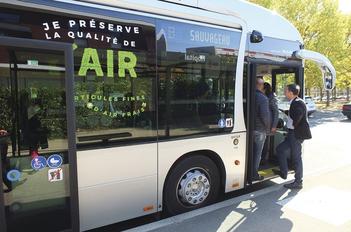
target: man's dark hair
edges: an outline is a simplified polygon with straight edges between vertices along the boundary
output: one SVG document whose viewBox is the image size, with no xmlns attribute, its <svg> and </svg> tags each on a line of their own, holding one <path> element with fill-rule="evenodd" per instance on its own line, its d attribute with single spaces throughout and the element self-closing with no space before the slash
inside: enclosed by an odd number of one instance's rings
<svg viewBox="0 0 351 232">
<path fill-rule="evenodd" d="M 267 82 L 265 82 L 264 85 L 265 94 L 268 96 L 269 96 L 273 93 L 272 88 L 272 86 Z"/>
<path fill-rule="evenodd" d="M 288 92 L 289 91 L 293 93 L 293 94 L 297 96 L 298 94 L 299 96 L 300 90 L 300 86 L 296 84 L 291 84 L 287 85 Z"/>
</svg>

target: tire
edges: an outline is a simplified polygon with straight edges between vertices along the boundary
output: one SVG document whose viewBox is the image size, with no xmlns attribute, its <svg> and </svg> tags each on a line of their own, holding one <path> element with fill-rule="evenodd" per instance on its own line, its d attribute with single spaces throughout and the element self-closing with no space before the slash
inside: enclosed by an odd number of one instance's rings
<svg viewBox="0 0 351 232">
<path fill-rule="evenodd" d="M 351 115 L 350 115 L 346 117 L 349 118 L 347 119 L 351 120 Z"/>
<path fill-rule="evenodd" d="M 212 203 L 218 199 L 220 187 L 220 177 L 218 169 L 215 163 L 209 158 L 205 156 L 197 155 L 185 159 L 178 163 L 171 171 L 166 181 L 164 188 L 164 203 L 166 215 L 175 215 L 196 209 L 203 207 Z M 197 182 L 193 182 L 195 178 Z M 191 197 L 192 201 L 188 201 Z"/>
</svg>

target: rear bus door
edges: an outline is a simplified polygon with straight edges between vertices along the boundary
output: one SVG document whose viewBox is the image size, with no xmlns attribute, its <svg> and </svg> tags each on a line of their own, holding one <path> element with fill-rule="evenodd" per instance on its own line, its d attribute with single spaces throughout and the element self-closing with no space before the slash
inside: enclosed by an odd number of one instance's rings
<svg viewBox="0 0 351 232">
<path fill-rule="evenodd" d="M 79 231 L 78 212 L 74 121 L 73 90 L 73 59 L 72 46 L 64 43 L 51 42 L 27 39 L 0 37 L 0 102 L 1 106 L 0 119 L 1 139 L 0 137 L 1 157 L 0 221 L 0 230 L 9 232 L 20 231 Z"/>
</svg>

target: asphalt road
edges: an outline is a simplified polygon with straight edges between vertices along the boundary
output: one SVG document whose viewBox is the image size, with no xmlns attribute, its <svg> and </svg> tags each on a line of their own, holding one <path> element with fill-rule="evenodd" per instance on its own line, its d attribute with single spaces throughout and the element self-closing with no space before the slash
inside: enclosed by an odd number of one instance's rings
<svg viewBox="0 0 351 232">
<path fill-rule="evenodd" d="M 307 231 L 330 232 L 351 232 L 351 141 L 350 137 L 351 127 L 351 121 L 347 120 L 339 111 L 322 111 L 314 114 L 310 119 L 312 129 L 313 139 L 305 142 L 304 147 L 304 189 L 299 191 L 286 190 L 283 186 L 284 181 L 279 178 L 269 181 L 268 187 L 262 186 L 257 190 L 245 194 L 205 208 L 152 223 L 130 230 L 130 232 L 148 231 L 159 232 L 186 232 L 198 231 L 205 232 L 220 231 L 259 232 L 263 231 L 282 232 L 292 231 L 301 232 Z M 290 180 L 294 177 L 289 175 Z"/>
</svg>

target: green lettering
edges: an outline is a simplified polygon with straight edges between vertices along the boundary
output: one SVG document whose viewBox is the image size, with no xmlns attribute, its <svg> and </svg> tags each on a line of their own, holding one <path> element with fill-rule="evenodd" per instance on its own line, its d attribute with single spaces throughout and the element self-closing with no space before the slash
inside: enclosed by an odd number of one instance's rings
<svg viewBox="0 0 351 232">
<path fill-rule="evenodd" d="M 107 50 L 107 77 L 114 77 L 114 70 L 113 55 L 113 50 Z"/>
<path fill-rule="evenodd" d="M 137 76 L 136 72 L 135 71 L 135 67 L 137 62 L 137 58 L 134 53 L 126 51 L 119 51 L 118 54 L 118 73 L 119 77 L 125 77 L 126 73 L 126 70 L 128 70 L 131 77 L 136 78 Z M 125 61 L 127 57 L 129 61 Z"/>
<path fill-rule="evenodd" d="M 101 67 L 97 51 L 96 49 L 89 48 L 85 48 L 84 51 L 82 59 L 80 68 L 78 74 L 80 76 L 86 76 L 88 70 L 93 70 L 96 72 L 96 76 L 101 77 L 104 75 Z M 90 61 L 91 59 L 92 63 Z"/>
</svg>

